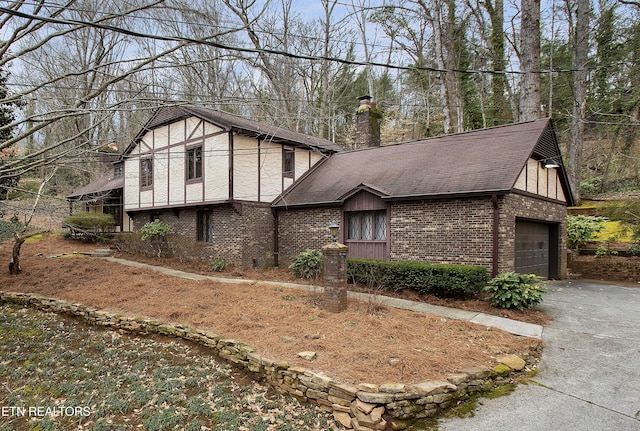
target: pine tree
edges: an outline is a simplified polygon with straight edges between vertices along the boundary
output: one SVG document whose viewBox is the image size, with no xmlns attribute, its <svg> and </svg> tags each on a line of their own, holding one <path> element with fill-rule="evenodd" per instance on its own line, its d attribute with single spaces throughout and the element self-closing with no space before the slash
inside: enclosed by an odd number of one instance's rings
<svg viewBox="0 0 640 431">
<path fill-rule="evenodd" d="M 14 127 L 9 126 L 15 121 L 15 111 L 20 108 L 23 104 L 20 100 L 12 99 L 7 84 L 10 74 L 6 69 L 0 67 L 0 144 L 6 142 L 14 136 Z M 0 151 L 0 199 L 7 198 L 9 190 L 17 186 L 20 177 L 16 175 L 6 175 L 3 171 L 3 167 L 8 159 L 14 155 L 15 151 L 11 146 Z"/>
</svg>

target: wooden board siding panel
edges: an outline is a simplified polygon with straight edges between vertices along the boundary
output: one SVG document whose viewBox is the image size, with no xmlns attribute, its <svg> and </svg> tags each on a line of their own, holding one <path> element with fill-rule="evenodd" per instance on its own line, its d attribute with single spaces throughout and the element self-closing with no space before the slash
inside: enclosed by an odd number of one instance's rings
<svg viewBox="0 0 640 431">
<path fill-rule="evenodd" d="M 348 240 L 345 244 L 349 246 L 348 258 L 356 258 L 382 260 L 389 260 L 387 249 L 387 241 L 358 241 Z"/>
</svg>

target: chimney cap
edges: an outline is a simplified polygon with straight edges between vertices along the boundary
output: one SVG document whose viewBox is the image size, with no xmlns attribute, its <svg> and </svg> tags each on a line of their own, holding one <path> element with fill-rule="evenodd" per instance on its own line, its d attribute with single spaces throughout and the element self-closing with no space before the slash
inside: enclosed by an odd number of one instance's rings
<svg viewBox="0 0 640 431">
<path fill-rule="evenodd" d="M 362 95 L 357 98 L 357 100 L 362 101 L 367 101 L 372 99 L 372 97 L 368 95 Z"/>
</svg>

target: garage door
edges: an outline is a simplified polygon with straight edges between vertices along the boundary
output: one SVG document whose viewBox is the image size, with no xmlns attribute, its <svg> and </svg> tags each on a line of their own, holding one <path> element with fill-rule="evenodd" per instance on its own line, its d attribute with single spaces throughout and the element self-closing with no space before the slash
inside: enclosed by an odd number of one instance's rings
<svg viewBox="0 0 640 431">
<path fill-rule="evenodd" d="M 543 223 L 524 221 L 516 221 L 516 228 L 515 255 L 515 271 L 519 273 L 532 273 L 545 278 L 550 278 L 550 225 Z"/>
</svg>

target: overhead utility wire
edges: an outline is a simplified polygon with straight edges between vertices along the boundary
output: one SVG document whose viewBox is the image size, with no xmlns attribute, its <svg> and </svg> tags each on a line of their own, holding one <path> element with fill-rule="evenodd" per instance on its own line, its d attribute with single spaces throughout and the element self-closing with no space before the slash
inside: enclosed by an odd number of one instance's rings
<svg viewBox="0 0 640 431">
<path fill-rule="evenodd" d="M 349 60 L 340 58 L 299 54 L 279 50 L 251 48 L 243 47 L 231 46 L 220 43 L 202 39 L 197 39 L 186 37 L 156 35 L 138 32 L 115 26 L 80 20 L 62 19 L 35 15 L 10 9 L 4 7 L 0 7 L 0 12 L 26 19 L 37 20 L 54 24 L 73 25 L 80 25 L 117 32 L 130 36 L 152 39 L 171 42 L 186 42 L 194 44 L 202 44 L 225 50 L 254 54 L 265 53 L 303 60 L 318 61 L 328 61 L 355 66 L 367 66 L 409 71 L 421 70 L 441 73 L 452 72 L 471 74 L 481 73 L 494 74 L 522 74 L 525 72 L 517 71 L 510 71 L 447 69 L 443 69 L 424 66 L 403 66 L 374 62 Z"/>
</svg>

